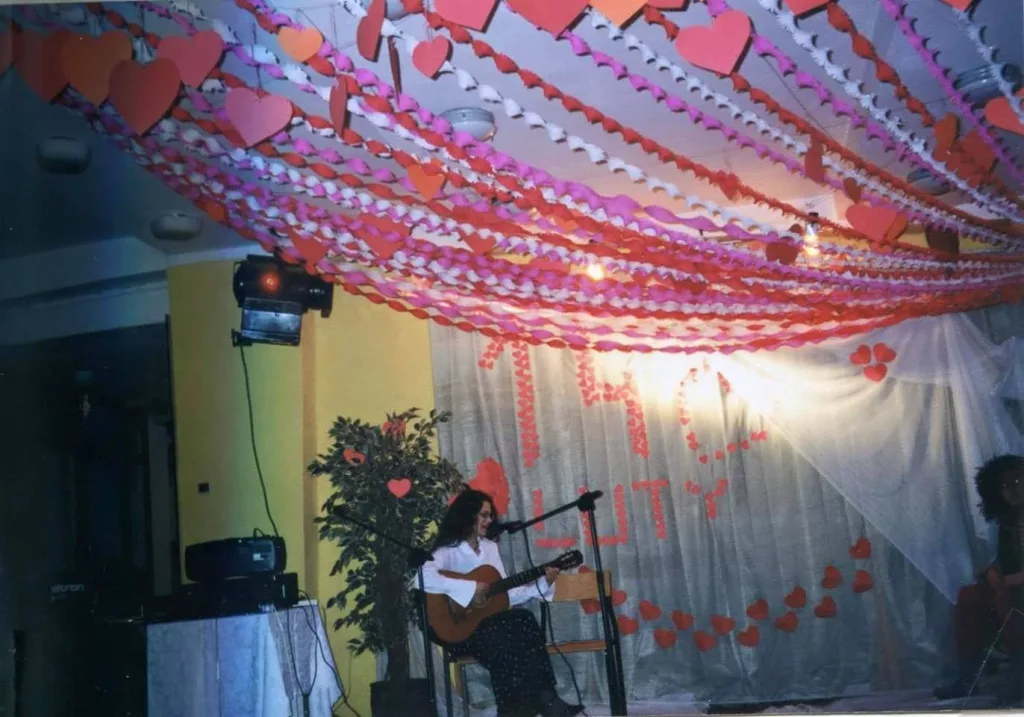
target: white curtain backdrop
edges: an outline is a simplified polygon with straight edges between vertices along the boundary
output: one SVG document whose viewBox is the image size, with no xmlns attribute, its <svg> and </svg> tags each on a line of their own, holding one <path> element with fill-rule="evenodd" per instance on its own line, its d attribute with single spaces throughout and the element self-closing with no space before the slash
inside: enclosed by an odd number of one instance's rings
<svg viewBox="0 0 1024 717">
<path fill-rule="evenodd" d="M 786 352 L 700 357 L 586 354 L 494 342 L 482 336 L 432 327 L 432 346 L 437 406 L 455 413 L 441 437 L 441 450 L 481 486 L 501 496 L 507 489 L 509 516 L 526 519 L 573 500 L 581 489 L 603 490 L 597 517 L 605 566 L 613 571 L 629 698 L 648 699 L 683 693 L 714 702 L 799 699 L 932 684 L 943 661 L 951 657 L 950 602 L 992 554 L 986 525 L 980 520 L 970 479 L 980 462 L 1003 451 L 1024 452 L 1021 421 L 1024 314 L 1019 307 L 1003 307 L 978 314 L 912 321 L 858 341 Z M 538 563 L 573 547 L 592 557 L 581 515 L 571 511 L 529 532 L 532 556 Z M 598 617 L 574 604 L 553 607 L 558 639 L 598 636 Z M 570 656 L 588 701 L 607 701 L 603 662 L 596 656 Z M 522 537 L 504 538 L 503 551 L 510 571 L 528 568 Z M 473 694 L 486 693 L 486 680 L 475 680 Z"/>
</svg>

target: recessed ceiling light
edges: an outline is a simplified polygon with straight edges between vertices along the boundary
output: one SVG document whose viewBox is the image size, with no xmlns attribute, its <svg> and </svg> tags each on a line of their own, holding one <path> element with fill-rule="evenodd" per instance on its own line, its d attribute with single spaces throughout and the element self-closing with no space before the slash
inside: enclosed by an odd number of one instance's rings
<svg viewBox="0 0 1024 717">
<path fill-rule="evenodd" d="M 91 147 L 83 141 L 69 136 L 61 135 L 51 135 L 37 144 L 36 151 L 37 164 L 45 171 L 56 174 L 78 174 L 84 172 L 89 166 L 91 162 Z"/>
<path fill-rule="evenodd" d="M 1021 80 L 1021 69 L 1015 65 L 1004 64 L 1000 66 L 983 66 L 962 73 L 955 78 L 953 83 L 954 87 L 963 94 L 968 103 L 975 107 L 983 106 L 990 100 L 1002 95 L 999 83 L 1000 72 L 1003 79 L 1016 89 Z"/>
<path fill-rule="evenodd" d="M 179 242 L 192 240 L 202 232 L 203 222 L 199 216 L 182 212 L 173 211 L 162 214 L 152 221 L 150 225 L 150 231 L 155 238 L 166 241 L 174 241 Z"/>
<path fill-rule="evenodd" d="M 468 134 L 478 141 L 486 141 L 492 139 L 496 132 L 495 117 L 490 111 L 477 107 L 472 108 L 454 108 L 443 113 L 442 117 L 450 122 L 454 130 L 464 132 Z"/>
</svg>

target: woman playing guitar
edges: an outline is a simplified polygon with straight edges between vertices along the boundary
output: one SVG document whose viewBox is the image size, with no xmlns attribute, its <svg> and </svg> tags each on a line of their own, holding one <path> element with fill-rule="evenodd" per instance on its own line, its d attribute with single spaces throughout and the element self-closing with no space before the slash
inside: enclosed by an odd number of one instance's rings
<svg viewBox="0 0 1024 717">
<path fill-rule="evenodd" d="M 558 568 L 548 567 L 543 577 L 529 584 L 507 590 L 508 600 L 513 609 L 497 613 L 483 620 L 466 641 L 445 645 L 454 656 L 471 655 L 489 671 L 500 717 L 534 717 L 538 712 L 547 717 L 568 717 L 581 713 L 583 706 L 566 704 L 556 693 L 554 675 L 545 645 L 545 638 L 533 613 L 517 606 L 539 598 L 552 598 Z M 493 500 L 485 493 L 467 488 L 452 502 L 440 526 L 432 559 L 423 568 L 425 591 L 429 594 L 442 594 L 462 608 L 487 600 L 489 583 L 451 577 L 450 573 L 465 574 L 485 565 L 494 567 L 502 577 L 506 575 L 496 543 L 486 537 L 491 524 L 498 519 Z"/>
<path fill-rule="evenodd" d="M 1024 572 L 1024 456 L 1004 455 L 987 462 L 978 472 L 975 479 L 983 516 L 997 524 L 999 535 L 996 561 L 982 574 L 977 583 L 964 587 L 959 593 L 954 614 L 959 671 L 955 682 L 935 690 L 935 696 L 942 700 L 967 697 L 997 634 L 1002 648 L 1010 654 L 1010 675 L 1008 691 L 998 697 L 1002 706 L 1018 705 L 1022 702 L 1024 683 Z"/>
</svg>

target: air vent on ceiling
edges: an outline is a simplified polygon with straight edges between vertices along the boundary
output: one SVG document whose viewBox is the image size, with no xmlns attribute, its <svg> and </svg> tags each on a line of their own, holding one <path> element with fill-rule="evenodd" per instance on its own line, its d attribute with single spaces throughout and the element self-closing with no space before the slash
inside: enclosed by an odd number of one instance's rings
<svg viewBox="0 0 1024 717">
<path fill-rule="evenodd" d="M 963 93 L 968 103 L 975 107 L 981 107 L 991 100 L 1002 95 L 998 80 L 1000 76 L 996 73 L 1001 72 L 1002 76 L 1015 90 L 1020 84 L 1022 75 L 1019 66 L 1004 63 L 997 71 L 996 67 L 986 65 L 962 73 L 956 77 L 953 83 L 955 89 Z"/>
</svg>

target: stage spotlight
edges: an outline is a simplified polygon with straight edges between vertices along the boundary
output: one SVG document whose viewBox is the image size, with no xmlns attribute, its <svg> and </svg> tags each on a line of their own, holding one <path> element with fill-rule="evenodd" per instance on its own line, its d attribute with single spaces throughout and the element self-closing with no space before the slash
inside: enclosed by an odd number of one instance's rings
<svg viewBox="0 0 1024 717">
<path fill-rule="evenodd" d="M 247 345 L 257 343 L 296 346 L 300 343 L 302 315 L 309 310 L 318 310 L 324 318 L 330 317 L 333 303 L 333 285 L 307 273 L 303 267 L 283 263 L 272 257 L 250 256 L 236 266 L 233 281 L 233 292 L 242 312 L 241 331 L 232 333 L 233 343 Z"/>
</svg>

